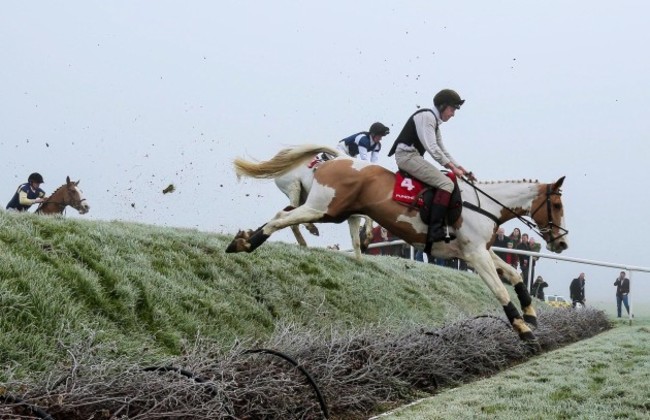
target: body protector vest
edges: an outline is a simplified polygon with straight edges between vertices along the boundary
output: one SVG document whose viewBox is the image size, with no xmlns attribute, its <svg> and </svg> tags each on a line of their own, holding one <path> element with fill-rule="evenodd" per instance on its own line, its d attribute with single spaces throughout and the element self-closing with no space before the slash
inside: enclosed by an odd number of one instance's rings
<svg viewBox="0 0 650 420">
<path fill-rule="evenodd" d="M 416 148 L 421 155 L 424 155 L 426 150 L 419 138 L 417 134 L 414 118 L 414 116 L 422 112 L 431 112 L 433 115 L 433 110 L 425 108 L 417 111 L 410 116 L 405 125 L 397 137 L 387 156 L 391 156 L 394 154 L 398 144 L 403 143 Z M 435 130 L 438 130 L 437 125 Z"/>
</svg>

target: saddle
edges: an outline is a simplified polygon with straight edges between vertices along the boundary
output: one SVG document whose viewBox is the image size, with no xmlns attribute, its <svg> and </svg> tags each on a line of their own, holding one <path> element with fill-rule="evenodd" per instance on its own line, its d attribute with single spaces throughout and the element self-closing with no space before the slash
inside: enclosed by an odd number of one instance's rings
<svg viewBox="0 0 650 420">
<path fill-rule="evenodd" d="M 308 168 L 314 168 L 318 165 L 326 161 L 333 159 L 335 157 L 323 152 L 314 156 L 314 157 L 310 162 L 308 165 Z"/>
<path fill-rule="evenodd" d="M 418 209 L 422 222 L 428 225 L 430 221 L 430 207 L 436 188 L 431 187 L 404 171 L 398 170 L 395 175 L 395 182 L 393 192 L 393 200 L 412 209 Z M 448 225 L 453 226 L 460 217 L 463 208 L 461 195 L 459 190 L 456 175 L 452 172 L 443 172 L 453 181 L 454 186 L 445 222 Z"/>
</svg>

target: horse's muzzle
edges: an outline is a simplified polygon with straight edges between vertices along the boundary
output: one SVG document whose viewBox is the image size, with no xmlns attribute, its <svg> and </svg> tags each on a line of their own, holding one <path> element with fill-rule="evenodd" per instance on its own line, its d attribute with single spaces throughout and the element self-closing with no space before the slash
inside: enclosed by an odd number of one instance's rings
<svg viewBox="0 0 650 420">
<path fill-rule="evenodd" d="M 564 240 L 560 239 L 549 243 L 547 243 L 547 249 L 550 251 L 557 253 L 561 253 L 567 249 L 568 249 L 568 243 Z"/>
<path fill-rule="evenodd" d="M 80 206 L 75 207 L 78 212 L 83 215 L 84 214 L 88 213 L 90 209 L 90 206 L 84 201 L 83 201 L 78 205 Z"/>
</svg>

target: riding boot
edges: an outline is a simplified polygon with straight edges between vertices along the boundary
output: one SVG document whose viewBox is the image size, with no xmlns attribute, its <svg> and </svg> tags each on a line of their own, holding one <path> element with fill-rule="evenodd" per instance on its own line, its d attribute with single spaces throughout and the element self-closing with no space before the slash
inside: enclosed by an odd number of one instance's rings
<svg viewBox="0 0 650 420">
<path fill-rule="evenodd" d="M 430 216 L 426 244 L 424 250 L 426 254 L 430 253 L 433 243 L 445 240 L 445 242 L 449 242 L 453 237 L 447 235 L 444 228 L 444 225 L 448 207 L 451 197 L 451 193 L 441 189 L 438 189 L 433 197 L 430 212 Z"/>
</svg>

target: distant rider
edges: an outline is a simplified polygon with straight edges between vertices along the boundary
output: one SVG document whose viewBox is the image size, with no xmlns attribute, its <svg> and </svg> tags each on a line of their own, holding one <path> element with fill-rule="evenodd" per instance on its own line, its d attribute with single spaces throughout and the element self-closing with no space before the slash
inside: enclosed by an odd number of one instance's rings
<svg viewBox="0 0 650 420">
<path fill-rule="evenodd" d="M 350 157 L 358 157 L 362 160 L 370 161 L 372 163 L 377 163 L 379 156 L 379 152 L 381 149 L 381 141 L 383 137 L 389 134 L 390 129 L 380 122 L 376 122 L 371 125 L 369 130 L 365 132 L 359 132 L 339 141 L 338 148 L 340 150 Z"/>
<path fill-rule="evenodd" d="M 43 177 L 38 173 L 36 172 L 29 175 L 27 183 L 20 185 L 12 198 L 7 205 L 5 209 L 22 212 L 27 211 L 33 204 L 42 203 L 45 199 L 45 192 L 39 187 L 44 182 Z"/>
</svg>

